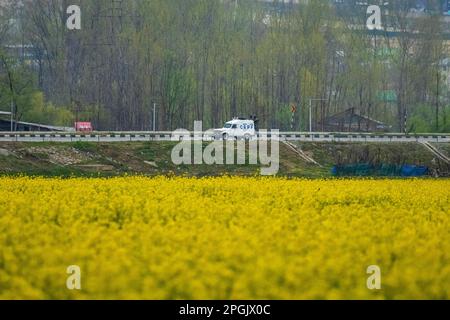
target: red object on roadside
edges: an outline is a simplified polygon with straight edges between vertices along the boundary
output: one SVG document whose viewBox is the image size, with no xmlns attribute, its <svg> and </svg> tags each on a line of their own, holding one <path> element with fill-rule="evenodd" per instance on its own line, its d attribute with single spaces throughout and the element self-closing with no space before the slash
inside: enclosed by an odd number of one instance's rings
<svg viewBox="0 0 450 320">
<path fill-rule="evenodd" d="M 91 132 L 93 131 L 93 127 L 91 122 L 76 122 L 75 125 L 75 130 L 78 132 Z"/>
</svg>

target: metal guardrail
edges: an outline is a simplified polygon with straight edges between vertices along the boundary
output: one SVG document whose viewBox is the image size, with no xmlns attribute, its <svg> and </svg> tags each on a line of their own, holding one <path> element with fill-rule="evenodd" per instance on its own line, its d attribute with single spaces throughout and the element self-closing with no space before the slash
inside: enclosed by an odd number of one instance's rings
<svg viewBox="0 0 450 320">
<path fill-rule="evenodd" d="M 0 142 L 75 142 L 79 141 L 86 142 L 118 142 L 149 141 L 177 141 L 188 138 L 192 139 L 213 140 L 213 135 L 201 133 L 190 133 L 189 138 L 180 133 L 166 132 L 104 132 L 82 133 L 42 132 L 6 132 L 0 134 Z M 363 142 L 367 143 L 374 142 L 419 142 L 424 141 L 434 143 L 450 143 L 450 134 L 413 134 L 409 135 L 401 134 L 339 133 L 322 133 L 284 132 L 272 133 L 268 130 L 267 134 L 259 134 L 260 139 L 266 137 L 270 138 L 275 134 L 280 140 L 287 141 L 302 141 L 306 142 L 310 141 L 321 142 Z"/>
<path fill-rule="evenodd" d="M 279 134 L 280 136 L 280 140 L 295 141 L 314 141 L 321 142 L 319 141 L 344 142 L 364 142 L 368 143 L 373 142 L 417 142 L 424 141 L 438 143 L 443 143 L 450 142 L 450 134 L 414 134 L 410 135 L 400 134 L 354 133 L 300 133 L 290 132 L 283 133 L 283 132 Z"/>
</svg>

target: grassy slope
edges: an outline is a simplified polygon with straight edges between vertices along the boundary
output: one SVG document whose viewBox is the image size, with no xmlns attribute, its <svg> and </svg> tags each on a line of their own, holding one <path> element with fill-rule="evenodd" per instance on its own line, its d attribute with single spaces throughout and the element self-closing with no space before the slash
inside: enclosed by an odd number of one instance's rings
<svg viewBox="0 0 450 320">
<path fill-rule="evenodd" d="M 0 143 L 0 168 L 0 175 L 14 175 L 18 174 L 52 176 L 112 176 L 128 174 L 163 175 L 174 174 L 178 175 L 201 176 L 230 174 L 235 175 L 254 175 L 258 173 L 260 167 L 251 165 L 217 166 L 200 165 L 192 166 L 175 166 L 171 160 L 171 151 L 175 144 L 170 142 L 132 142 L 125 143 Z M 333 165 L 343 163 L 355 163 L 368 162 L 398 164 L 406 163 L 438 167 L 433 155 L 420 145 L 412 143 L 379 144 L 319 143 L 298 143 L 300 147 L 322 165 L 322 167 L 306 163 L 281 143 L 280 148 L 280 168 L 279 175 L 317 178 L 330 176 L 330 170 Z M 445 152 L 450 150 L 449 145 L 445 144 L 437 146 Z"/>
</svg>

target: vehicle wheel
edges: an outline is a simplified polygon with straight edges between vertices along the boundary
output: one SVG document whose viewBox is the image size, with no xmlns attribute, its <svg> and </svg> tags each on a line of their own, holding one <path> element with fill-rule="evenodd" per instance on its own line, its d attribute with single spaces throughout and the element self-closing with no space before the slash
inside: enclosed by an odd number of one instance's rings
<svg viewBox="0 0 450 320">
<path fill-rule="evenodd" d="M 248 141 L 252 138 L 251 137 L 249 134 L 245 134 L 244 136 L 244 140 L 247 141 Z"/>
<path fill-rule="evenodd" d="M 222 136 L 223 140 L 228 140 L 229 136 L 227 133 L 224 133 Z"/>
</svg>

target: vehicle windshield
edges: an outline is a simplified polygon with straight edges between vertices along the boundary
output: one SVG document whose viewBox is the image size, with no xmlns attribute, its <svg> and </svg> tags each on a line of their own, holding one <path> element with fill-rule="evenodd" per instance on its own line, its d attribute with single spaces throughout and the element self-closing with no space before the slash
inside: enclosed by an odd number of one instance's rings
<svg viewBox="0 0 450 320">
<path fill-rule="evenodd" d="M 230 123 L 226 123 L 224 126 L 224 128 L 228 129 L 231 128 L 232 128 L 232 124 Z"/>
</svg>

